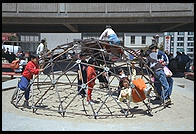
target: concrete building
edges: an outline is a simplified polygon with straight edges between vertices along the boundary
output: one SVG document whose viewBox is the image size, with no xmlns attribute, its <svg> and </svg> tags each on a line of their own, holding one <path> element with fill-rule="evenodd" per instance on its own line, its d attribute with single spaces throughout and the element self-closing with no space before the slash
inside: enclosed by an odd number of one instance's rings
<svg viewBox="0 0 196 134">
<path fill-rule="evenodd" d="M 171 37 L 171 47 L 170 52 L 173 53 L 174 58 L 176 56 L 176 52 L 178 51 L 181 52 L 185 52 L 185 54 L 187 54 L 190 58 L 194 59 L 194 32 L 165 32 L 164 35 L 170 35 Z"/>
<path fill-rule="evenodd" d="M 41 40 L 42 39 L 46 38 L 48 50 L 49 48 L 50 50 L 58 46 L 59 45 L 60 45 L 72 42 L 75 40 L 73 39 L 81 39 L 81 33 L 41 33 L 40 36 Z"/>
<path fill-rule="evenodd" d="M 21 46 L 21 48 L 24 52 L 28 52 L 35 53 L 36 50 L 38 45 L 39 45 L 40 39 L 40 33 L 17 33 L 20 42 L 19 41 L 19 46 Z"/>
<path fill-rule="evenodd" d="M 159 36 L 158 43 L 159 45 L 163 43 L 163 35 L 165 34 L 161 33 L 126 33 L 124 35 L 124 46 L 127 47 L 134 49 L 142 49 L 151 45 L 152 44 L 152 40 L 153 36 L 157 35 L 158 34 Z"/>
<path fill-rule="evenodd" d="M 81 35 L 82 37 L 80 38 L 84 39 L 88 39 L 92 38 L 99 39 L 99 38 L 102 33 L 100 32 L 98 33 L 82 33 Z M 120 41 L 124 42 L 124 33 L 116 33 Z M 107 40 L 107 38 L 103 38 L 106 40 Z M 103 31 L 105 30 L 104 28 Z"/>
</svg>

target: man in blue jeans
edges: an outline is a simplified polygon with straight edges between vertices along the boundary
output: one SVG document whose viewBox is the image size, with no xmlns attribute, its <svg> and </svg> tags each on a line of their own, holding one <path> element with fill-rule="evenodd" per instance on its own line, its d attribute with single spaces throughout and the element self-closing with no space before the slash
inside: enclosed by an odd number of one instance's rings
<svg viewBox="0 0 196 134">
<path fill-rule="evenodd" d="M 173 84 L 173 79 L 170 77 L 166 77 L 167 81 L 169 85 L 169 91 L 168 89 L 169 97 L 168 97 L 170 100 L 171 102 L 171 98 L 170 97 L 172 92 Z M 155 82 L 154 85 L 159 95 L 161 95 L 161 89 L 162 91 L 161 87 L 161 83 L 155 78 Z"/>
<path fill-rule="evenodd" d="M 158 47 L 156 45 L 152 44 L 149 48 L 151 51 L 151 52 L 147 58 L 147 62 L 151 63 L 150 64 L 150 68 L 152 68 L 155 74 L 155 87 L 158 93 L 161 97 L 164 102 L 165 100 L 165 104 L 171 104 L 171 98 L 170 100 L 171 91 L 173 84 L 173 80 L 170 79 L 170 77 L 167 81 L 167 78 L 164 72 L 163 67 L 167 64 L 164 59 L 168 58 L 164 56 L 162 51 L 158 51 Z M 172 84 L 170 83 L 169 85 L 168 81 L 169 80 L 169 82 L 172 82 Z M 162 89 L 163 86 L 163 91 Z"/>
<path fill-rule="evenodd" d="M 152 51 L 157 53 L 157 58 L 161 63 L 163 66 L 167 66 L 168 68 L 169 61 L 168 56 L 162 51 L 160 51 L 156 46 L 155 49 L 152 50 Z M 171 100 L 170 97 L 172 92 L 173 84 L 173 80 L 171 76 L 166 76 L 167 81 L 169 85 L 169 91 L 168 89 L 169 94 L 169 98 L 171 102 Z M 162 90 L 160 81 L 155 78 L 155 82 L 154 84 L 157 91 L 160 96 L 161 94 L 161 90 Z"/>
</svg>

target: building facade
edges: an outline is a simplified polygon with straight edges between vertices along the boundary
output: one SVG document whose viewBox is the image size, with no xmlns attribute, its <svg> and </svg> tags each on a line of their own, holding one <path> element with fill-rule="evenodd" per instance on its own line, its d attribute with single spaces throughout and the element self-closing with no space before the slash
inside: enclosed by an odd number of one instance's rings
<svg viewBox="0 0 196 134">
<path fill-rule="evenodd" d="M 194 32 L 165 32 L 164 35 L 170 35 L 171 37 L 171 41 L 170 46 L 171 44 L 170 48 L 170 52 L 173 53 L 174 58 L 176 56 L 176 52 L 179 51 L 179 52 L 183 52 L 188 55 L 191 59 L 194 59 Z"/>
<path fill-rule="evenodd" d="M 81 33 L 41 33 L 40 36 L 41 39 L 44 39 L 45 38 L 47 42 L 47 46 L 49 50 L 56 48 L 58 45 L 61 45 L 69 43 L 74 41 L 74 39 L 81 39 Z"/>
<path fill-rule="evenodd" d="M 165 34 L 161 33 L 125 33 L 124 36 L 124 46 L 127 47 L 137 50 L 138 49 L 143 49 L 150 46 L 153 43 L 152 38 L 153 40 L 153 36 L 158 35 L 159 35 L 158 41 L 157 39 L 159 45 L 163 44 L 163 35 Z"/>
<path fill-rule="evenodd" d="M 102 33 L 82 33 L 81 36 L 82 39 L 91 39 L 89 38 L 99 39 L 99 37 L 100 37 Z M 116 33 L 120 41 L 124 42 L 124 33 Z M 107 38 L 102 39 L 105 40 L 103 39 L 107 40 Z"/>
<path fill-rule="evenodd" d="M 39 45 L 40 39 L 40 33 L 17 33 L 17 35 L 19 39 L 19 41 L 22 41 L 18 44 L 20 45 L 22 50 L 24 51 L 22 52 L 26 52 L 35 53 L 38 45 Z"/>
</svg>

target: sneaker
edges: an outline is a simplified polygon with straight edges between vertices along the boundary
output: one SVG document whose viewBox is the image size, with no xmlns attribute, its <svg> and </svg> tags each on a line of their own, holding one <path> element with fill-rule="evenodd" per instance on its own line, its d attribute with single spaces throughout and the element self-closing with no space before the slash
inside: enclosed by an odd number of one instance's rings
<svg viewBox="0 0 196 134">
<path fill-rule="evenodd" d="M 80 94 L 82 98 L 85 98 L 86 95 L 84 94 Z"/>
<path fill-rule="evenodd" d="M 171 99 L 169 98 L 170 99 L 166 99 L 165 102 L 166 105 L 171 105 Z"/>
<path fill-rule="evenodd" d="M 108 84 L 106 82 L 104 85 L 104 88 L 108 88 Z"/>
<path fill-rule="evenodd" d="M 27 100 L 25 100 L 23 106 L 25 108 L 31 109 L 31 106 L 30 108 L 29 104 Z"/>
<path fill-rule="evenodd" d="M 125 103 L 128 101 L 125 99 L 124 98 L 122 102 Z"/>
<path fill-rule="evenodd" d="M 88 104 L 94 105 L 93 104 L 95 103 L 91 100 L 87 102 L 89 103 Z"/>
<path fill-rule="evenodd" d="M 99 88 L 102 88 L 100 89 L 104 88 L 104 84 L 100 83 Z"/>
</svg>

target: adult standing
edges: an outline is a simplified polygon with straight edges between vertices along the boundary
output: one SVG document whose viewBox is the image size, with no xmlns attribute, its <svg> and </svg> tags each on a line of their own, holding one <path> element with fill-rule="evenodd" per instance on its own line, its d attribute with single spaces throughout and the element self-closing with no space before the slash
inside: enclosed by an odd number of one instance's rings
<svg viewBox="0 0 196 134">
<path fill-rule="evenodd" d="M 42 54 L 47 51 L 48 51 L 47 46 L 47 44 L 46 39 L 42 39 L 38 47 L 37 48 L 36 54 L 40 56 L 38 57 L 41 58 Z M 44 60 L 41 60 L 39 61 L 40 67 L 41 68 L 45 67 L 44 66 L 43 61 L 44 63 Z"/>
<path fill-rule="evenodd" d="M 177 63 L 177 67 L 179 69 L 175 71 L 177 72 L 184 72 L 185 65 L 184 67 L 182 60 L 182 56 L 181 52 L 177 51 L 176 54 L 177 54 L 175 58 L 175 59 Z"/>
<path fill-rule="evenodd" d="M 163 58 L 160 54 L 158 57 L 158 49 L 157 45 L 152 44 L 149 48 L 151 51 L 151 52 L 147 58 L 147 62 L 151 63 L 150 64 L 150 69 L 151 67 L 155 74 L 155 84 L 156 82 L 160 82 L 160 83 L 163 88 L 162 92 L 159 92 L 161 88 L 162 87 L 157 88 L 158 92 L 161 96 L 162 99 L 165 104 L 171 104 L 171 101 L 169 93 L 169 89 L 170 87 L 163 69 L 164 65 L 163 60 L 158 60 L 164 58 L 164 55 Z M 161 53 L 160 51 L 159 53 Z"/>
<path fill-rule="evenodd" d="M 161 52 L 158 48 L 154 51 L 157 52 L 157 58 L 159 62 L 161 62 L 162 65 L 167 67 L 167 69 L 170 62 L 169 57 L 168 58 L 167 54 L 162 51 Z M 170 101 L 171 99 L 170 97 L 172 92 L 173 86 L 173 80 L 171 76 L 166 76 L 167 81 L 169 85 L 169 91 L 168 89 L 169 96 Z M 159 95 L 161 95 L 161 90 L 162 90 L 160 81 L 156 80 L 156 77 L 155 79 L 155 84 L 154 84 L 156 89 L 157 89 Z"/>
<path fill-rule="evenodd" d="M 42 39 L 38 47 L 37 46 L 36 54 L 40 56 L 43 54 L 44 50 L 48 49 L 46 47 L 46 40 L 44 39 Z"/>
<path fill-rule="evenodd" d="M 182 53 L 182 57 L 181 55 L 182 59 L 183 66 L 185 66 L 185 72 L 190 72 L 190 65 L 192 61 L 188 55 L 186 55 L 183 51 Z"/>
</svg>

